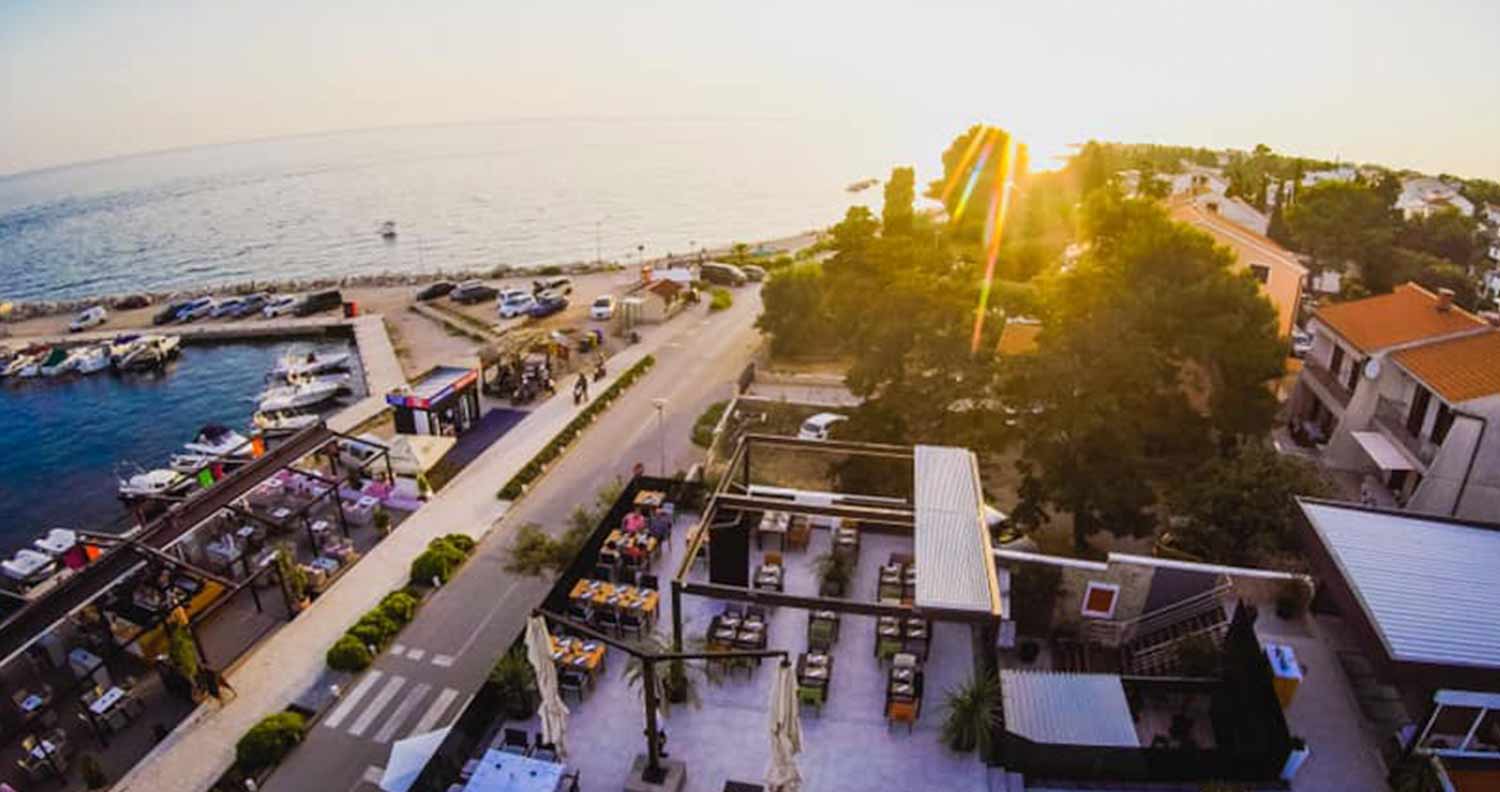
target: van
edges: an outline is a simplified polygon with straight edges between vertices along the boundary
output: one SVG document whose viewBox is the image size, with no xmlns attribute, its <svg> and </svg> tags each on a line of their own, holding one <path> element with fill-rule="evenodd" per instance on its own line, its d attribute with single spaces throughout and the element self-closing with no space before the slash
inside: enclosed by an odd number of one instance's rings
<svg viewBox="0 0 1500 792">
<path fill-rule="evenodd" d="M 816 414 L 808 418 L 801 424 L 798 435 L 798 439 L 811 440 L 827 440 L 834 425 L 848 419 L 845 415 L 825 412 Z"/>
<path fill-rule="evenodd" d="M 560 294 L 571 294 L 573 287 L 572 279 L 567 276 L 554 276 L 540 279 L 533 282 L 533 294 L 539 295 L 544 292 L 550 292 Z"/>
<path fill-rule="evenodd" d="M 293 315 L 303 317 L 340 307 L 342 303 L 341 291 L 331 290 L 310 294 L 293 308 Z"/>
<path fill-rule="evenodd" d="M 101 306 L 93 306 L 79 313 L 69 325 L 69 332 L 78 332 L 106 323 L 108 316 L 106 309 Z"/>
<path fill-rule="evenodd" d="M 745 273 L 736 266 L 717 262 L 706 262 L 700 266 L 700 276 L 703 281 L 716 285 L 737 286 L 743 285 L 748 281 Z"/>
</svg>

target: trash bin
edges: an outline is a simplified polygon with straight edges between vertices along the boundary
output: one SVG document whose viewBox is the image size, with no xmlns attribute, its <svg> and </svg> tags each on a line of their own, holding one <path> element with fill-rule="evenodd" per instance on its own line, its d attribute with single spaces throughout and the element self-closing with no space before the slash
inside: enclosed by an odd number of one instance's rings
<svg viewBox="0 0 1500 792">
<path fill-rule="evenodd" d="M 354 318 L 359 316 L 359 310 L 358 303 L 355 301 L 343 302 L 343 314 L 345 318 Z"/>
</svg>

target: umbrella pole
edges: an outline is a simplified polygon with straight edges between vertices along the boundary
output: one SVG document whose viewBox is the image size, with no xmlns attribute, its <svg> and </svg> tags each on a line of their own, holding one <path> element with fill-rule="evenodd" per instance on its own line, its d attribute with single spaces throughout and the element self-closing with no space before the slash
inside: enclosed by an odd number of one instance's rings
<svg viewBox="0 0 1500 792">
<path fill-rule="evenodd" d="M 644 695 L 646 711 L 646 731 L 648 746 L 648 762 L 642 774 L 642 780 L 648 783 L 659 784 L 665 780 L 666 774 L 660 763 L 659 729 L 657 721 L 658 699 L 657 687 L 658 679 L 655 669 L 656 660 L 652 659 L 642 658 L 644 666 Z"/>
</svg>

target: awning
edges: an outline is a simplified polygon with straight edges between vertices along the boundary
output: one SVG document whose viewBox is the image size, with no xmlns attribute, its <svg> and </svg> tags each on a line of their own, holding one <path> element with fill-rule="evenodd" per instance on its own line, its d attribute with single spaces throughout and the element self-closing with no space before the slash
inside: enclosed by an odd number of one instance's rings
<svg viewBox="0 0 1500 792">
<path fill-rule="evenodd" d="M 1082 746 L 1140 748 L 1140 743 L 1120 677 L 1116 675 L 1025 671 L 1002 669 L 1000 673 L 1006 730 L 1037 743 Z"/>
<path fill-rule="evenodd" d="M 1415 466 L 1406 457 L 1385 435 L 1379 432 L 1357 431 L 1351 433 L 1354 438 L 1380 469 L 1386 471 L 1401 471 L 1414 470 Z"/>
</svg>

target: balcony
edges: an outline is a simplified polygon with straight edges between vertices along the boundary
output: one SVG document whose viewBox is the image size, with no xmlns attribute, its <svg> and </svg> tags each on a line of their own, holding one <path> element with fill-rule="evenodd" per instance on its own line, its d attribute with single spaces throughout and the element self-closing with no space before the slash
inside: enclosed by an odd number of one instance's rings
<svg viewBox="0 0 1500 792">
<path fill-rule="evenodd" d="M 1411 408 L 1408 404 L 1381 396 L 1377 400 L 1374 416 L 1374 422 L 1392 441 L 1396 443 L 1420 464 L 1423 469 L 1432 463 L 1439 446 L 1430 440 L 1413 435 L 1406 426 L 1406 420 Z"/>
<path fill-rule="evenodd" d="M 1330 411 L 1342 414 L 1352 397 L 1352 391 L 1328 370 L 1322 362 L 1308 358 L 1303 361 L 1302 372 L 1308 379 L 1319 398 Z"/>
</svg>

